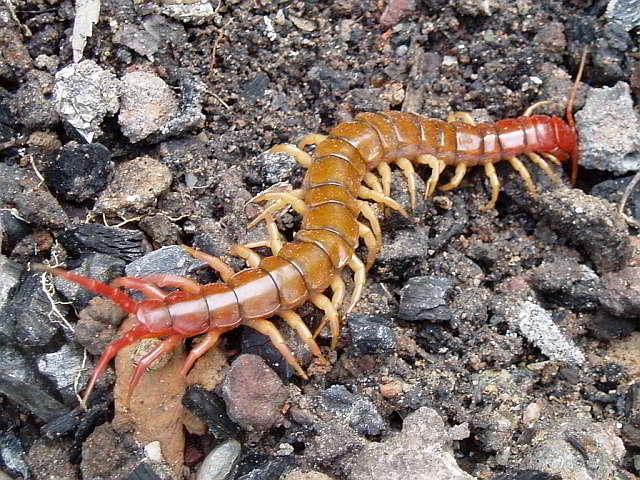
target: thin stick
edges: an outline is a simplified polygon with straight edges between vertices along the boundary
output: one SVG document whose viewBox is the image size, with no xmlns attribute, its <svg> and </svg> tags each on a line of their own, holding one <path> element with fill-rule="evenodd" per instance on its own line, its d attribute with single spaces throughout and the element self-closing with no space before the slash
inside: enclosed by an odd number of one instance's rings
<svg viewBox="0 0 640 480">
<path fill-rule="evenodd" d="M 640 180 L 640 170 L 639 170 L 625 189 L 624 193 L 618 205 L 618 213 L 623 214 L 625 206 L 632 191 L 633 191 Z"/>
</svg>

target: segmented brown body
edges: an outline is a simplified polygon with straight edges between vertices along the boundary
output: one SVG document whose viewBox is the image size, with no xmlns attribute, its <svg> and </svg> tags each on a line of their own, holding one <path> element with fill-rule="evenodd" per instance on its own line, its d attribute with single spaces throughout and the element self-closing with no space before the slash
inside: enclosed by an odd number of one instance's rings
<svg viewBox="0 0 640 480">
<path fill-rule="evenodd" d="M 316 356 L 322 358 L 322 353 L 306 325 L 293 310 L 308 300 L 324 311 L 326 317 L 319 330 L 328 322 L 332 333 L 332 348 L 337 345 L 340 322 L 337 310 L 343 299 L 344 287 L 340 273 L 347 264 L 355 273 L 355 288 L 347 311 L 351 310 L 360 297 L 368 268 L 374 260 L 380 245 L 380 226 L 366 199 L 381 203 L 406 215 L 403 209 L 389 197 L 390 175 L 388 164 L 396 163 L 407 177 L 413 205 L 415 199 L 414 164 L 429 165 L 432 170 L 425 194 L 432 195 L 445 166 L 455 166 L 456 172 L 444 190 L 457 187 L 469 166 L 483 165 L 492 185 L 492 198 L 487 207 L 494 207 L 500 186 L 493 165 L 507 159 L 521 175 L 532 191 L 533 185 L 526 169 L 515 156 L 525 154 L 548 173 L 554 175 L 539 154 L 558 162 L 572 157 L 574 179 L 578 152 L 575 128 L 571 114 L 571 101 L 567 108 L 567 121 L 554 117 L 528 115 L 491 124 L 474 124 L 467 114 L 452 114 L 447 122 L 394 111 L 358 114 L 354 121 L 339 124 L 326 137 L 314 134 L 304 138 L 297 147 L 290 145 L 275 146 L 272 151 L 290 153 L 308 169 L 302 187 L 292 192 L 268 193 L 258 196 L 255 201 L 276 200 L 257 220 L 266 219 L 271 239 L 250 246 L 270 246 L 273 255 L 261 258 L 247 246 L 235 246 L 231 253 L 244 257 L 251 268 L 235 273 L 218 258 L 184 247 L 193 256 L 204 261 L 221 274 L 224 283 L 200 285 L 187 278 L 161 274 L 142 278 L 119 277 L 109 286 L 64 270 L 38 265 L 36 269 L 50 271 L 114 301 L 137 318 L 139 324 L 121 338 L 111 343 L 100 360 L 85 394 L 87 398 L 99 374 L 120 349 L 144 337 L 167 337 L 160 346 L 141 361 L 130 385 L 130 393 L 148 365 L 160 355 L 175 348 L 184 338 L 206 333 L 205 340 L 191 351 L 183 370 L 185 374 L 197 359 L 216 343 L 221 333 L 243 324 L 266 334 L 301 376 L 307 376 L 268 317 L 279 315 L 295 329 Z M 303 215 L 302 227 L 292 242 L 282 244 L 270 213 L 289 205 Z M 369 251 L 367 266 L 353 252 L 363 239 Z M 120 288 L 141 291 L 147 298 L 140 302 L 131 299 Z M 316 145 L 313 155 L 306 154 L 304 147 L 312 143 Z M 382 185 L 372 173 L 373 169 L 381 173 Z M 323 294 L 329 286 L 333 292 L 331 300 Z M 164 291 L 167 286 L 179 290 L 172 292 Z M 361 221 L 361 215 L 369 222 L 369 227 Z"/>
</svg>

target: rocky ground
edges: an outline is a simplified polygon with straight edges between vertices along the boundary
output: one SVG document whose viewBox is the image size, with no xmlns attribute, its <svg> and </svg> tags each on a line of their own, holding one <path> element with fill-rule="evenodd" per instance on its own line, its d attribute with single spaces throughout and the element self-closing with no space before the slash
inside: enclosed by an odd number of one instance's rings
<svg viewBox="0 0 640 480">
<path fill-rule="evenodd" d="M 345 1 L 237 0 L 138 2 L 102 1 L 97 23 L 91 28 L 91 2 L 5 0 L 0 11 L 0 479 L 372 479 L 630 479 L 640 472 L 640 338 L 635 323 L 640 315 L 640 192 L 629 183 L 640 168 L 640 127 L 635 104 L 640 89 L 639 8 L 634 1 L 431 0 Z M 245 263 L 226 256 L 229 246 L 264 238 L 264 226 L 245 228 L 260 208 L 246 202 L 266 188 L 298 188 L 305 171 L 285 154 L 264 154 L 271 146 L 323 131 L 362 112 L 395 109 L 443 119 L 453 111 L 469 111 L 478 122 L 517 116 L 537 100 L 552 100 L 545 110 L 562 115 L 585 46 L 590 49 L 576 105 L 582 159 L 576 187 L 567 182 L 567 168 L 553 167 L 562 180 L 559 184 L 525 160 L 539 193 L 530 196 L 520 176 L 504 161 L 496 167 L 503 187 L 495 210 L 482 212 L 491 189 L 481 169 L 472 169 L 458 189 L 419 201 L 409 218 L 379 211 L 385 245 L 369 275 L 362 300 L 346 319 L 337 350 L 331 351 L 326 333 L 319 340 L 328 362 L 314 360 L 297 337 L 278 323 L 294 353 L 308 369 L 309 380 L 295 376 L 267 339 L 245 328 L 232 331 L 183 378 L 178 371 L 196 339 L 149 369 L 126 406 L 125 397 L 135 364 L 155 343 L 147 341 L 124 350 L 100 378 L 85 410 L 77 403 L 97 358 L 111 340 L 134 324 L 120 310 L 78 288 L 27 269 L 29 262 L 49 262 L 106 282 L 118 277 L 171 272 L 209 283 L 218 277 L 175 245 L 185 244 L 222 257 L 239 270 Z M 276 218 L 282 234 L 291 240 L 301 217 L 287 210 Z M 409 208 L 405 177 L 394 171 L 392 197 Z M 307 304 L 298 311 L 312 328 L 322 319 L 319 311 Z M 423 193 L 430 169 L 420 167 L 417 192 Z"/>
</svg>

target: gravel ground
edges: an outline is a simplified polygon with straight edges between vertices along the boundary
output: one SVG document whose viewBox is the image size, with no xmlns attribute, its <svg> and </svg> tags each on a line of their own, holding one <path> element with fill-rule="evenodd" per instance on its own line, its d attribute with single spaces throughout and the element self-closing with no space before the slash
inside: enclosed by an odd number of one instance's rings
<svg viewBox="0 0 640 480">
<path fill-rule="evenodd" d="M 72 41 L 75 18 L 90 19 L 90 2 L 44 1 L 11 0 L 0 3 L 0 411 L 0 479 L 372 479 L 490 479 L 494 480 L 633 479 L 640 471 L 640 338 L 635 323 L 640 316 L 640 193 L 631 191 L 620 214 L 617 206 L 640 165 L 640 122 L 635 105 L 640 89 L 639 6 L 637 1 L 430 0 L 344 1 L 237 0 L 140 2 L 102 1 L 99 18 L 82 45 Z M 222 257 L 239 270 L 245 263 L 226 254 L 231 245 L 263 239 L 265 226 L 245 227 L 260 211 L 247 201 L 266 188 L 298 188 L 305 171 L 286 155 L 265 153 L 271 146 L 329 129 L 361 112 L 394 109 L 445 120 L 452 111 L 470 112 L 478 122 L 520 116 L 534 102 L 549 99 L 546 112 L 562 113 L 585 46 L 590 50 L 576 104 L 582 158 L 576 187 L 567 182 L 568 169 L 556 167 L 559 184 L 526 161 L 539 194 L 532 196 L 507 162 L 496 165 L 502 188 L 495 210 L 482 212 L 491 189 L 481 169 L 471 169 L 459 188 L 419 202 L 408 218 L 379 210 L 384 246 L 369 274 L 362 299 L 345 320 L 338 348 L 332 352 L 328 335 L 319 335 L 326 362 L 315 361 L 289 328 L 280 327 L 288 343 L 310 374 L 307 381 L 295 375 L 266 338 L 245 328 L 232 331 L 183 378 L 179 371 L 194 340 L 149 368 L 126 406 L 128 385 L 137 361 L 157 343 L 150 339 L 123 350 L 100 378 L 85 410 L 77 403 L 97 358 L 111 340 L 134 324 L 118 308 L 69 283 L 27 270 L 28 262 L 50 262 L 102 281 L 161 272 L 185 275 L 204 283 L 218 278 L 175 245 L 185 244 Z M 281 232 L 290 240 L 300 225 L 300 215 L 288 210 L 276 218 Z M 409 209 L 406 179 L 394 170 L 391 196 Z M 298 312 L 312 328 L 322 319 L 319 311 L 307 303 Z M 430 169 L 420 167 L 417 188 L 421 195 Z"/>
</svg>

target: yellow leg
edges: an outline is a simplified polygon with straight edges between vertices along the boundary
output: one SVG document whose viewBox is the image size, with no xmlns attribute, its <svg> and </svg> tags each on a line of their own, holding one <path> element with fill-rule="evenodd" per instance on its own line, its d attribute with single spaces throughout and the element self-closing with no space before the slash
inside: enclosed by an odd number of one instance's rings
<svg viewBox="0 0 640 480">
<path fill-rule="evenodd" d="M 386 196 L 390 196 L 391 182 L 391 174 L 392 176 L 391 170 L 389 166 L 386 162 L 382 162 L 377 166 L 377 170 L 381 177 L 382 183 L 383 191 Z"/>
<path fill-rule="evenodd" d="M 336 275 L 332 281 L 331 285 L 330 285 L 333 293 L 332 296 L 331 301 L 333 305 L 336 310 L 340 307 L 344 298 L 346 288 L 344 283 L 342 279 L 339 275 Z"/>
<path fill-rule="evenodd" d="M 327 135 L 320 134 L 316 133 L 312 133 L 306 135 L 300 139 L 297 145 L 300 150 L 304 150 L 304 148 L 310 145 L 316 145 L 320 143 L 326 139 Z"/>
<path fill-rule="evenodd" d="M 287 202 L 279 200 L 268 206 L 265 210 L 264 210 L 255 218 L 247 225 L 247 228 L 252 228 L 265 218 L 268 215 L 272 215 L 282 210 L 287 207 Z"/>
<path fill-rule="evenodd" d="M 351 258 L 348 264 L 354 273 L 354 287 L 349 305 L 344 315 L 350 313 L 360 298 L 366 281 L 366 269 L 364 263 L 354 254 Z"/>
<path fill-rule="evenodd" d="M 258 203 L 270 200 L 275 200 L 275 203 L 269 206 L 259 215 L 249 223 L 248 228 L 252 228 L 253 227 L 268 215 L 272 215 L 290 205 L 298 213 L 303 214 L 307 212 L 307 207 L 302 198 L 305 192 L 301 189 L 297 189 L 289 192 L 267 192 L 257 195 L 246 203 Z"/>
<path fill-rule="evenodd" d="M 441 186 L 440 190 L 444 191 L 448 191 L 456 188 L 459 186 L 465 175 L 467 170 L 467 164 L 461 163 L 456 166 L 456 169 L 453 177 L 448 184 Z"/>
<path fill-rule="evenodd" d="M 382 186 L 378 180 L 378 178 L 371 172 L 366 172 L 363 179 L 364 183 L 371 189 L 377 192 L 382 193 L 383 193 L 383 189 Z"/>
<path fill-rule="evenodd" d="M 541 101 L 534 104 L 527 108 L 525 112 L 524 111 L 523 116 L 531 116 L 534 110 L 542 106 L 550 103 L 550 100 L 544 100 L 546 101 Z"/>
<path fill-rule="evenodd" d="M 332 338 L 331 346 L 332 350 L 336 348 L 339 340 L 340 332 L 340 318 L 330 299 L 321 294 L 315 294 L 310 297 L 311 302 L 319 308 L 324 311 L 324 316 L 320 325 L 314 334 L 314 339 L 328 322 L 330 326 Z"/>
<path fill-rule="evenodd" d="M 324 361 L 327 361 L 322 354 L 319 347 L 315 341 L 312 334 L 300 316 L 292 310 L 288 310 L 277 313 L 277 315 L 286 321 L 289 326 L 296 331 L 298 335 L 309 349 L 313 355 Z"/>
<path fill-rule="evenodd" d="M 522 177 L 529 192 L 533 195 L 536 193 L 536 189 L 528 171 L 521 161 L 514 156 L 507 159 L 511 165 Z"/>
<path fill-rule="evenodd" d="M 411 204 L 412 209 L 415 210 L 416 206 L 416 190 L 415 175 L 415 171 L 412 164 L 408 159 L 404 158 L 398 158 L 395 162 L 402 171 L 407 181 Z"/>
<path fill-rule="evenodd" d="M 311 165 L 312 161 L 312 157 L 308 153 L 293 145 L 287 144 L 280 144 L 273 147 L 269 150 L 269 153 L 286 153 L 290 155 L 300 164 L 304 167 L 308 169 Z"/>
<path fill-rule="evenodd" d="M 500 189 L 500 184 L 493 164 L 489 163 L 484 165 L 486 175 L 489 179 L 492 188 L 491 193 L 491 198 L 489 202 L 484 206 L 479 209 L 482 211 L 486 211 L 494 208 L 497 201 Z"/>
<path fill-rule="evenodd" d="M 234 270 L 228 265 L 218 258 L 214 256 L 199 251 L 185 245 L 181 245 L 181 248 L 191 255 L 193 257 L 206 263 L 214 270 L 219 273 L 223 281 L 227 282 L 231 276 L 235 274 Z"/>
<path fill-rule="evenodd" d="M 432 155 L 428 155 L 420 155 L 416 158 L 416 162 L 420 164 L 428 165 L 431 169 L 431 174 L 426 186 L 425 193 L 425 198 L 431 197 L 435 191 L 440 175 L 445 168 L 446 164 Z"/>
<path fill-rule="evenodd" d="M 274 346 L 294 369 L 298 375 L 306 380 L 308 377 L 291 352 L 279 331 L 277 329 L 270 321 L 263 319 L 254 319 L 252 320 L 245 320 L 243 323 L 253 329 L 269 337 Z"/>
<path fill-rule="evenodd" d="M 559 161 L 554 155 L 546 153 L 544 153 L 543 156 L 553 163 L 558 166 L 562 166 L 562 162 Z"/>
<path fill-rule="evenodd" d="M 474 125 L 475 125 L 475 123 L 473 119 L 469 113 L 465 112 L 454 112 L 449 115 L 447 119 L 447 123 L 452 123 L 458 121 L 469 124 Z"/>
<path fill-rule="evenodd" d="M 380 192 L 366 187 L 361 184 L 357 197 L 370 200 L 380 203 L 397 211 L 403 216 L 408 217 L 407 213 L 402 206 L 401 206 L 394 200 L 390 197 L 386 196 Z"/>
<path fill-rule="evenodd" d="M 374 262 L 379 250 L 379 247 L 376 241 L 376 239 L 371 230 L 367 226 L 360 222 L 358 222 L 359 228 L 359 237 L 363 239 L 366 245 L 368 250 L 367 263 L 367 270 L 370 269 Z"/>
<path fill-rule="evenodd" d="M 261 259 L 260 255 L 255 252 L 249 248 L 245 246 L 241 245 L 233 245 L 230 250 L 230 254 L 236 256 L 243 258 L 249 266 L 255 268 L 259 266 Z"/>
<path fill-rule="evenodd" d="M 382 244 L 381 235 L 381 228 L 377 217 L 375 213 L 371 207 L 367 202 L 361 201 L 359 205 L 360 212 L 369 222 L 372 230 L 376 238 L 377 243 L 381 245 Z"/>
<path fill-rule="evenodd" d="M 265 219 L 267 230 L 269 235 L 269 239 L 260 241 L 253 242 L 243 245 L 246 247 L 251 249 L 261 247 L 267 247 L 271 249 L 273 255 L 277 255 L 283 244 L 275 221 L 271 215 L 266 215 L 264 219 Z M 237 255 L 244 258 L 246 258 L 241 255 Z"/>
<path fill-rule="evenodd" d="M 547 162 L 537 154 L 533 152 L 528 152 L 530 153 L 526 153 L 527 157 L 535 164 L 545 172 L 547 176 L 551 178 L 554 183 L 560 183 L 560 179 L 551 168 Z"/>
</svg>

